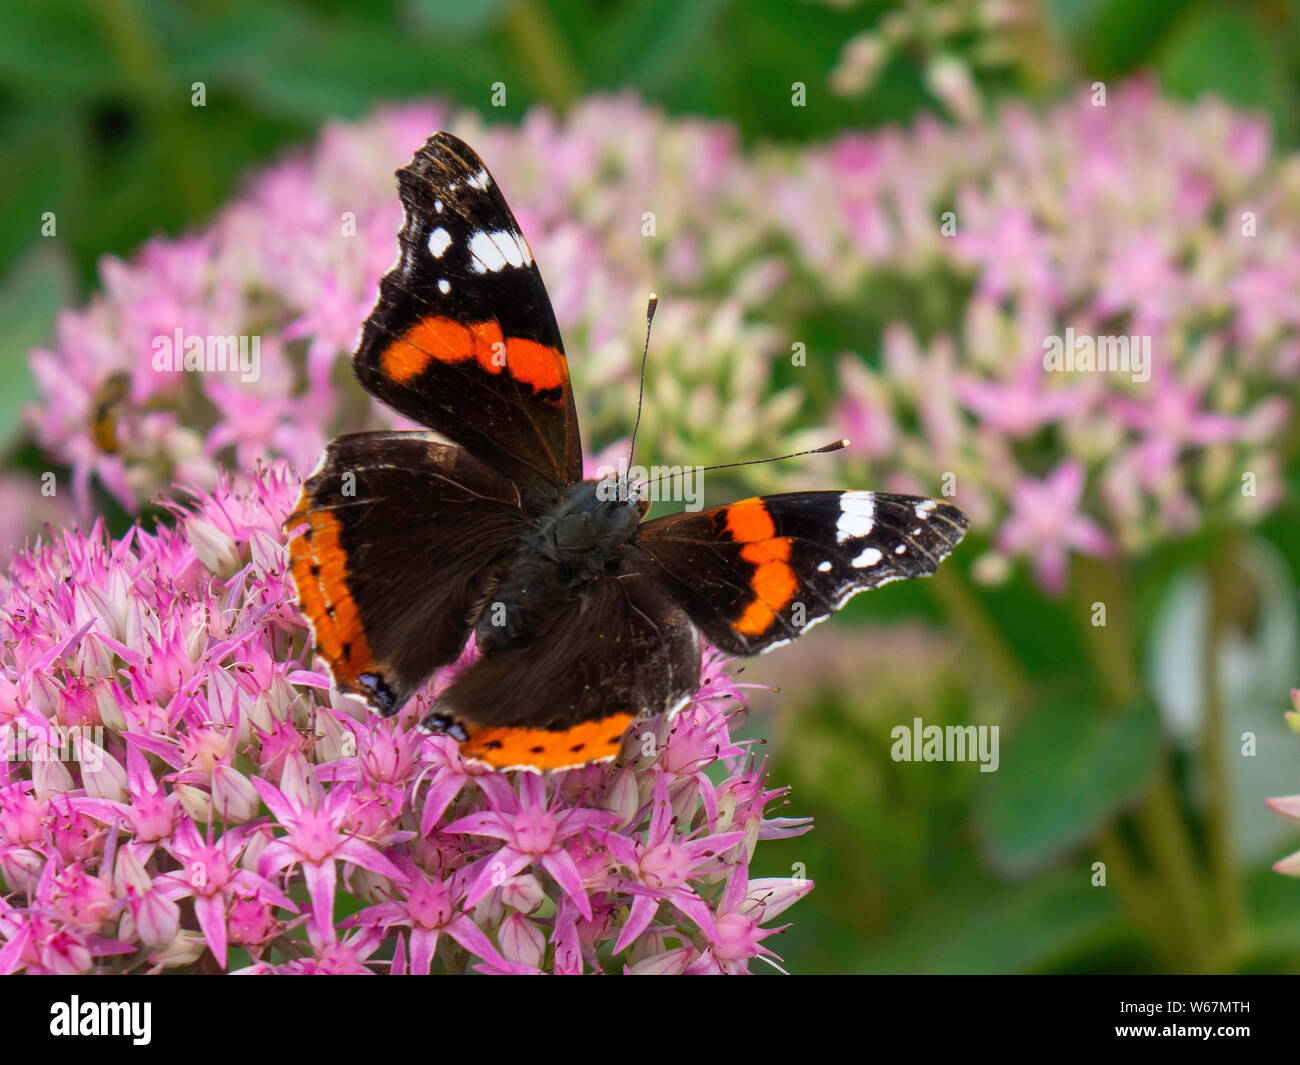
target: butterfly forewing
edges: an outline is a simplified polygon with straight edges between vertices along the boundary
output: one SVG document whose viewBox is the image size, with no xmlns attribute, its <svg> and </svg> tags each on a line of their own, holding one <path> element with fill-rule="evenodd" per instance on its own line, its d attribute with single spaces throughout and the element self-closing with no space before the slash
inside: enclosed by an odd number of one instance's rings
<svg viewBox="0 0 1300 1065">
<path fill-rule="evenodd" d="M 405 214 L 396 266 L 381 280 L 378 304 L 365 324 L 353 365 L 360 382 L 373 394 L 404 415 L 441 433 L 516 480 L 528 496 L 545 499 L 554 487 L 580 479 L 582 451 L 567 362 L 555 316 L 532 253 L 506 201 L 481 159 L 465 143 L 444 132 L 432 137 L 397 176 Z"/>
</svg>

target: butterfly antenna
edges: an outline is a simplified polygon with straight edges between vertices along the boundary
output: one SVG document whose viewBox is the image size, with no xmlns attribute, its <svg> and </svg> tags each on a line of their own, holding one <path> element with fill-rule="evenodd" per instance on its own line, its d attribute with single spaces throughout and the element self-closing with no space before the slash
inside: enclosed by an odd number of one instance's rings
<svg viewBox="0 0 1300 1065">
<path fill-rule="evenodd" d="M 644 391 L 646 365 L 651 327 L 657 306 L 657 295 L 652 292 L 649 297 L 646 313 L 646 334 L 640 373 L 640 381 L 637 413 L 629 453 L 628 466 L 630 469 L 635 451 L 635 443 L 642 410 Z"/>
<path fill-rule="evenodd" d="M 696 468 L 695 473 L 774 462 L 813 454 L 830 453 L 849 447 L 851 441 L 842 438 L 817 448 L 762 459 L 742 461 Z M 656 483 L 663 477 L 639 483 L 645 485 Z"/>
</svg>

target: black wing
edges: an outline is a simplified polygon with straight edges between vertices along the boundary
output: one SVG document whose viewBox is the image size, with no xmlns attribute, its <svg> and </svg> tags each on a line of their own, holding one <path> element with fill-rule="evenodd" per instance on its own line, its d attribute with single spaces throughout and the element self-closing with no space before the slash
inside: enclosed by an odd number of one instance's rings
<svg viewBox="0 0 1300 1065">
<path fill-rule="evenodd" d="M 572 591 L 550 630 L 533 644 L 486 654 L 462 673 L 440 697 L 426 725 L 461 736 L 461 753 L 499 768 L 562 769 L 616 756 L 625 730 L 637 717 L 679 707 L 698 689 L 701 665 L 700 636 L 682 609 L 648 576 L 631 573 L 599 579 Z"/>
<path fill-rule="evenodd" d="M 757 497 L 699 512 L 674 514 L 641 525 L 634 566 L 659 580 L 713 644 L 734 655 L 754 655 L 791 640 L 844 605 L 853 595 L 894 581 L 931 575 L 963 537 L 969 523 L 961 511 L 949 504 L 921 497 L 865 492 L 822 491 Z"/>
<path fill-rule="evenodd" d="M 389 406 L 467 448 L 472 454 L 520 483 L 526 497 L 549 498 L 554 486 L 581 480 L 582 452 L 566 357 L 551 304 L 527 243 L 500 190 L 477 154 L 460 140 L 442 131 L 431 138 L 397 175 L 405 217 L 399 236 L 399 262 L 381 281 L 379 299 L 364 327 L 352 365 L 363 386 Z"/>
<path fill-rule="evenodd" d="M 332 441 L 285 526 L 291 534 L 306 524 L 290 544 L 291 572 L 297 588 L 299 607 L 312 626 L 318 652 L 329 664 L 339 689 L 362 695 L 381 713 L 392 715 L 438 666 L 454 660 L 467 640 L 474 610 L 495 563 L 515 549 L 528 523 L 515 484 L 462 449 L 426 433 L 373 433 L 346 434 Z"/>
</svg>

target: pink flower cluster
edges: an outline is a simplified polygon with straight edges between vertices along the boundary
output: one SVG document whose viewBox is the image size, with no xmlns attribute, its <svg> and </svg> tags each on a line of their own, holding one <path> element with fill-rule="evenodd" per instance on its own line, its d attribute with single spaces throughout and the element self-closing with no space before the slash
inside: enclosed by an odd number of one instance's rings
<svg viewBox="0 0 1300 1065">
<path fill-rule="evenodd" d="M 1251 524 L 1283 498 L 1283 430 L 1292 413 L 1300 356 L 1300 159 L 1270 162 L 1267 120 L 1243 116 L 1210 99 L 1191 107 L 1162 100 L 1150 82 L 1134 81 L 1100 99 L 1091 90 L 1041 113 L 1009 103 L 987 124 L 954 128 L 924 119 L 911 131 L 848 136 L 806 155 L 786 183 L 781 209 L 808 270 L 835 278 L 835 301 L 865 300 L 886 280 L 913 289 L 920 307 L 951 305 L 957 312 L 894 321 L 884 329 L 879 355 L 842 357 L 840 426 L 856 443 L 861 477 L 906 491 L 950 491 L 977 523 L 993 531 L 994 549 L 978 569 L 987 578 L 1007 572 L 1009 559 L 1025 556 L 1049 593 L 1064 589 L 1070 554 L 1138 554 L 1158 542 L 1193 533 L 1207 517 Z M 1104 372 L 1076 359 L 1051 361 L 1051 349 L 1118 354 L 1127 348 L 1128 364 Z"/>
<path fill-rule="evenodd" d="M 770 957 L 771 921 L 812 888 L 803 878 L 750 879 L 748 862 L 759 839 L 802 833 L 805 821 L 764 816 L 783 793 L 765 787 L 763 769 L 727 731 L 740 694 L 714 654 L 696 701 L 672 721 L 654 718 L 628 739 L 622 762 L 555 775 L 499 774 L 460 760 L 455 742 L 414 730 L 417 704 L 387 722 L 337 694 L 313 667 L 293 601 L 281 525 L 298 493 L 297 480 L 281 461 L 235 489 L 226 480 L 175 510 L 176 526 L 109 539 L 98 522 L 89 532 L 70 531 L 13 558 L 0 595 L 0 973 L 215 971 L 326 973 L 463 971 L 506 972 L 744 972 L 753 958 Z"/>
</svg>

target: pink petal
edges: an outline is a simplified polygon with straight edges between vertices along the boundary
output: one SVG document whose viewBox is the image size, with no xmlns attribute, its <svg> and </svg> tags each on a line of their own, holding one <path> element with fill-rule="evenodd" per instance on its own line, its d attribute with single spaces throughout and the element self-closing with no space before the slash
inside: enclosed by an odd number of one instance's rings
<svg viewBox="0 0 1300 1065">
<path fill-rule="evenodd" d="M 206 941 L 219 964 L 224 968 L 227 961 L 227 933 L 225 919 L 225 904 L 222 896 L 196 896 L 194 900 L 195 914 Z"/>
<path fill-rule="evenodd" d="M 320 863 L 305 862 L 302 867 L 308 890 L 312 900 L 312 908 L 319 933 L 330 942 L 335 942 L 336 936 L 333 921 L 333 911 L 337 876 L 337 872 L 333 859 Z"/>
<path fill-rule="evenodd" d="M 411 933 L 410 948 L 410 966 L 412 974 L 428 975 L 430 972 L 440 933 L 438 929 L 414 928 Z"/>
<path fill-rule="evenodd" d="M 515 875 L 531 863 L 533 857 L 515 851 L 509 847 L 505 847 L 480 862 L 482 867 L 465 897 L 464 904 L 467 908 L 473 906 L 489 891 L 510 877 Z"/>
<path fill-rule="evenodd" d="M 353 838 L 346 840 L 335 849 L 335 856 L 402 883 L 407 881 L 407 875 L 373 846 L 357 839 Z"/>
<path fill-rule="evenodd" d="M 451 770 L 443 770 L 436 775 L 432 784 L 424 796 L 421 820 L 421 836 L 430 836 L 437 822 L 443 815 L 450 804 L 463 790 L 466 779 L 463 775 Z"/>
<path fill-rule="evenodd" d="M 622 951 L 644 932 L 657 912 L 659 903 L 657 899 L 647 894 L 636 894 L 628 919 L 621 932 L 614 948 L 616 954 Z"/>
<path fill-rule="evenodd" d="M 284 826 L 291 827 L 298 821 L 299 811 L 278 788 L 259 777 L 253 777 L 253 783 L 263 801 L 276 819 Z"/>
<path fill-rule="evenodd" d="M 592 920 L 593 916 L 590 902 L 585 892 L 579 872 L 569 853 L 564 850 L 555 850 L 541 856 L 541 864 L 573 901 L 585 919 Z"/>
<path fill-rule="evenodd" d="M 508 841 L 514 838 L 514 829 L 500 814 L 493 812 L 479 812 L 464 816 L 444 827 L 442 831 L 448 833 L 461 833 L 485 836 Z"/>
<path fill-rule="evenodd" d="M 485 961 L 501 965 L 507 964 L 506 960 L 498 952 L 481 928 L 462 913 L 454 918 L 447 927 L 447 934 L 472 954 L 476 954 Z"/>
</svg>

